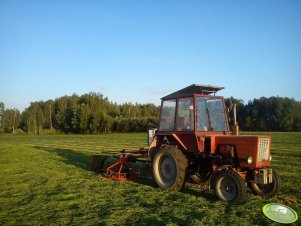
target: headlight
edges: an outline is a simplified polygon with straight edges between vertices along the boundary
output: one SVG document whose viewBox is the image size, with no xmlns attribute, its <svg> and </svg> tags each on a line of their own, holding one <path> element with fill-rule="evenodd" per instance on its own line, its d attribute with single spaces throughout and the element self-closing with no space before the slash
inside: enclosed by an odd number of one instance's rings
<svg viewBox="0 0 301 226">
<path fill-rule="evenodd" d="M 272 161 L 272 155 L 269 156 L 269 161 Z"/>
<path fill-rule="evenodd" d="M 247 158 L 247 163 L 250 164 L 254 161 L 253 160 L 252 156 L 251 156 Z"/>
</svg>

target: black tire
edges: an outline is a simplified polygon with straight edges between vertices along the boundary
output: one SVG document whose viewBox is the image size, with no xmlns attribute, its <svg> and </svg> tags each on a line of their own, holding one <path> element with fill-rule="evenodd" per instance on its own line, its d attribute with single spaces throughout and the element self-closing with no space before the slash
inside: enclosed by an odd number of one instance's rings
<svg viewBox="0 0 301 226">
<path fill-rule="evenodd" d="M 152 165 L 153 177 L 155 181 L 159 187 L 165 190 L 172 191 L 178 191 L 182 189 L 185 183 L 186 171 L 188 165 L 187 160 L 185 156 L 179 149 L 174 146 L 166 145 L 155 155 L 152 161 Z"/>
<path fill-rule="evenodd" d="M 254 194 L 267 198 L 270 198 L 277 194 L 279 192 L 281 183 L 280 178 L 275 169 L 272 170 L 273 174 L 272 178 L 273 182 L 269 184 L 263 185 L 256 184 L 255 182 L 251 182 L 250 184 L 251 190 L 252 190 Z"/>
<path fill-rule="evenodd" d="M 222 201 L 232 204 L 240 204 L 244 202 L 245 200 L 246 192 L 246 188 L 243 181 L 237 172 L 230 170 L 223 170 L 223 171 L 216 173 L 214 177 L 214 181 L 213 183 L 215 195 Z"/>
</svg>

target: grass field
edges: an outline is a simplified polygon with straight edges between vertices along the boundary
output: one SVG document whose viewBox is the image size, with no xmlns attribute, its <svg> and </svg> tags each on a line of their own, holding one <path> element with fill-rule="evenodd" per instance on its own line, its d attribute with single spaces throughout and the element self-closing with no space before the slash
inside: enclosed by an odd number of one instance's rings
<svg viewBox="0 0 301 226">
<path fill-rule="evenodd" d="M 146 146 L 146 134 L 140 133 L 130 134 L 86 135 L 13 136 L 9 135 L 0 135 L 0 225 L 279 225 L 265 217 L 262 213 L 262 207 L 269 202 L 278 202 L 292 207 L 301 217 L 301 133 L 269 133 L 273 138 L 272 150 L 273 158 L 272 164 L 277 170 L 282 180 L 282 187 L 280 193 L 269 201 L 254 195 L 248 190 L 246 203 L 234 206 L 225 204 L 216 200 L 214 194 L 198 186 L 187 184 L 183 192 L 166 192 L 156 188 L 150 177 L 146 177 L 134 182 L 127 181 L 119 182 L 110 180 L 89 170 L 91 155 L 103 151 L 120 150 L 124 148 L 137 148 Z M 300 217 L 293 225 L 301 225 Z"/>
</svg>

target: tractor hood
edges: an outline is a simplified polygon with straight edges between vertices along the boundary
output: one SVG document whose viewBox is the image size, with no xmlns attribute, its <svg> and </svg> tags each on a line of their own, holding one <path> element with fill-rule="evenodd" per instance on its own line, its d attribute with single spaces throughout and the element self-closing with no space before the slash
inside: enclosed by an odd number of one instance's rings
<svg viewBox="0 0 301 226">
<path fill-rule="evenodd" d="M 271 153 L 270 155 L 271 143 L 271 136 L 215 136 L 215 143 L 216 147 L 220 145 L 229 145 L 234 146 L 239 159 L 240 165 L 242 167 L 247 167 L 256 168 L 268 166 L 270 165 Z M 247 160 L 251 156 L 253 160 L 251 164 L 248 163 Z"/>
</svg>

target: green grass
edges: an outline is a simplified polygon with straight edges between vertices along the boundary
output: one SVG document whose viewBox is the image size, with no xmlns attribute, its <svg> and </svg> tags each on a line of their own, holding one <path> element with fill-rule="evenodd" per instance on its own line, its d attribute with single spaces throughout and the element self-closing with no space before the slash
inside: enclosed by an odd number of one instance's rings
<svg viewBox="0 0 301 226">
<path fill-rule="evenodd" d="M 262 207 L 269 202 L 277 202 L 285 204 L 293 208 L 301 217 L 301 133 L 269 133 L 273 138 L 272 150 L 273 158 L 273 165 L 277 170 L 282 180 L 282 188 L 279 194 L 269 201 L 254 195 L 248 190 L 246 203 L 236 206 L 228 205 L 216 200 L 214 194 L 198 186 L 188 184 L 182 192 L 166 192 L 156 188 L 150 177 L 146 177 L 133 182 L 128 181 L 120 182 L 108 179 L 89 170 L 92 154 L 107 151 L 136 148 L 146 146 L 146 134 L 139 133 L 131 134 L 89 135 L 74 135 L 22 136 L 0 135 L 0 225 L 279 225 L 265 217 L 262 213 Z M 300 216 L 295 225 L 301 225 Z"/>
</svg>

